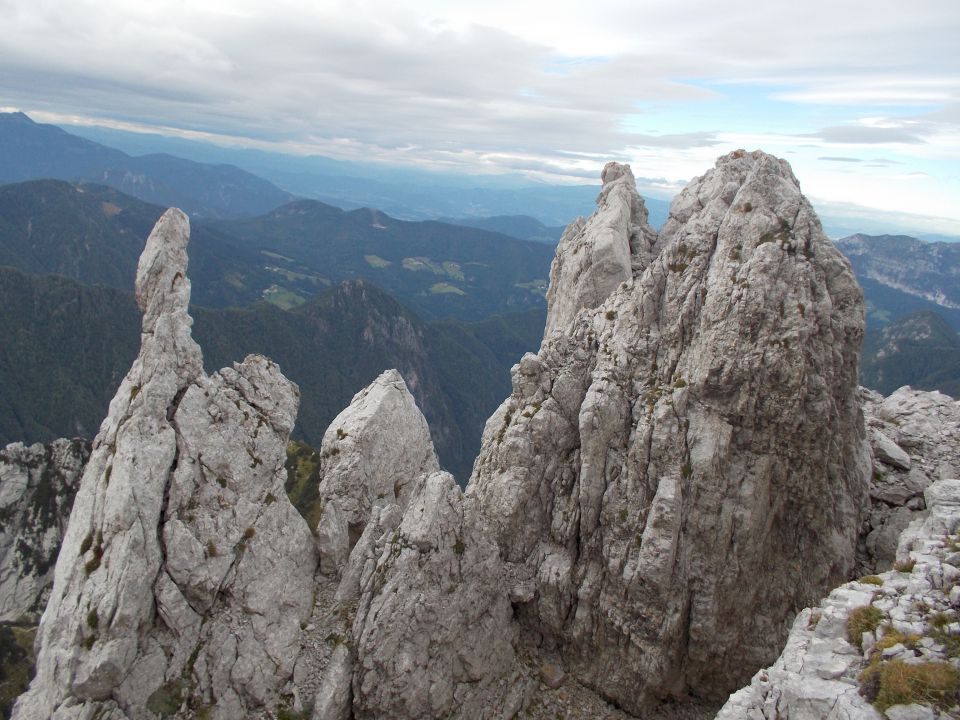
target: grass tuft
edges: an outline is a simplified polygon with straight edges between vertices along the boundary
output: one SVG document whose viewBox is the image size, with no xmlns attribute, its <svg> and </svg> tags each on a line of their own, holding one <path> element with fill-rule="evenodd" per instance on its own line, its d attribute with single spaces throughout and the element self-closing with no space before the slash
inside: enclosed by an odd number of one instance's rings
<svg viewBox="0 0 960 720">
<path fill-rule="evenodd" d="M 861 645 L 863 632 L 874 632 L 885 619 L 884 613 L 880 610 L 871 605 L 865 605 L 852 610 L 847 621 L 848 640 L 854 645 L 858 647 Z"/>
</svg>

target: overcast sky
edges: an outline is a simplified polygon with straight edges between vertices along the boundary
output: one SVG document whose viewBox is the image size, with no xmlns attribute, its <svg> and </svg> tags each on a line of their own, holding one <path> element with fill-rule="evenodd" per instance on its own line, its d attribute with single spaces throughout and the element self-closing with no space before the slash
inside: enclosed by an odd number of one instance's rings
<svg viewBox="0 0 960 720">
<path fill-rule="evenodd" d="M 294 152 L 452 168 L 464 172 L 519 171 L 552 180 L 595 179 L 605 160 L 630 161 L 637 176 L 663 179 L 663 191 L 673 190 L 710 167 L 718 156 L 738 147 L 763 149 L 790 160 L 806 194 L 834 212 L 895 212 L 922 231 L 960 234 L 960 2 L 949 0 L 700 1 L 466 0 L 271 0 L 0 0 L 0 107 L 18 108 L 47 123 L 94 122 L 133 129 L 164 128 L 169 132 Z"/>
</svg>

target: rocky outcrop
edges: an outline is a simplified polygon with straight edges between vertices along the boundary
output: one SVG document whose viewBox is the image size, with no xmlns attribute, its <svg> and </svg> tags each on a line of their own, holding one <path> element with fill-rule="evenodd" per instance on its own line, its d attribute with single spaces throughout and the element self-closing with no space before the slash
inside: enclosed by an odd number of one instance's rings
<svg viewBox="0 0 960 720">
<path fill-rule="evenodd" d="M 917 674 L 937 669 L 938 676 L 953 676 L 953 694 L 960 688 L 960 660 L 956 656 L 956 647 L 960 646 L 960 625 L 956 621 L 960 603 L 960 557 L 956 551 L 960 526 L 960 480 L 937 480 L 924 491 L 929 517 L 915 519 L 901 537 L 896 569 L 848 583 L 833 591 L 818 607 L 805 609 L 797 616 L 784 651 L 772 667 L 757 672 L 750 685 L 735 693 L 717 716 L 717 720 L 795 720 L 809 718 L 865 720 L 957 717 L 960 707 L 948 692 L 938 708 L 931 700 L 936 694 L 914 686 L 915 698 L 902 698 L 905 682 L 898 687 L 898 696 L 885 693 L 885 685 L 892 672 L 912 667 Z M 873 699 L 884 714 L 870 704 Z"/>
<path fill-rule="evenodd" d="M 548 324 L 539 354 L 527 354 L 513 370 L 513 393 L 489 421 L 468 491 L 439 469 L 425 422 L 399 374 L 389 370 L 362 392 L 329 428 L 320 449 L 316 537 L 312 536 L 283 494 L 283 457 L 299 394 L 270 361 L 257 356 L 207 377 L 189 330 L 185 216 L 168 211 L 146 245 L 136 282 L 144 318 L 141 352 L 111 405 L 87 466 L 56 570 L 55 587 L 41 627 L 37 679 L 17 707 L 17 718 L 148 718 L 160 713 L 233 719 L 312 709 L 313 718 L 511 717 L 541 693 L 592 689 L 622 710 L 642 714 L 665 699 L 718 698 L 776 656 L 794 611 L 850 575 L 870 474 L 870 453 L 856 385 L 858 345 L 863 333 L 862 297 L 847 264 L 825 237 L 787 164 L 760 152 L 730 154 L 679 196 L 659 237 L 651 231 L 628 166 L 607 165 L 596 215 L 572 225 L 554 263 Z M 916 467 L 895 450 L 904 438 L 887 434 L 886 461 Z"/>
<path fill-rule="evenodd" d="M 874 392 L 862 389 L 863 404 L 873 458 L 873 469 L 870 487 L 871 507 L 864 530 L 858 560 L 858 574 L 887 570 L 893 565 L 900 533 L 914 520 L 925 516 L 924 490 L 935 481 L 960 476 L 960 403 L 941 393 L 920 391 L 904 386 L 886 398 Z"/>
<path fill-rule="evenodd" d="M 467 494 L 478 501 L 512 573 L 532 578 L 529 591 L 516 595 L 517 616 L 526 635 L 557 651 L 573 676 L 625 709 L 638 713 L 662 698 L 720 697 L 777 654 L 796 608 L 819 597 L 851 572 L 869 474 L 869 455 L 857 393 L 857 354 L 864 329 L 862 295 L 846 262 L 827 239 L 786 163 L 764 154 L 737 152 L 726 156 L 676 198 L 657 242 L 659 254 L 648 260 L 620 227 L 619 244 L 632 247 L 632 275 L 596 308 L 578 312 L 568 331 L 549 334 L 538 355 L 527 354 L 513 370 L 513 393 L 489 421 Z M 611 233 L 607 215 L 633 216 L 631 194 L 610 192 L 600 211 L 576 232 L 583 238 Z"/>
<path fill-rule="evenodd" d="M 90 452 L 90 443 L 79 439 L 60 439 L 46 445 L 38 443 L 30 446 L 15 442 L 0 450 L 0 622 L 36 622 L 46 604 L 53 578 L 53 572 L 81 472 Z"/>
<path fill-rule="evenodd" d="M 580 309 L 597 307 L 623 282 L 632 280 L 635 266 L 642 268 L 655 256 L 657 235 L 648 222 L 648 212 L 636 189 L 634 177 L 629 166 L 611 162 L 605 166 L 602 175 L 603 187 L 597 199 L 597 210 L 588 222 L 579 217 L 567 227 L 556 250 L 556 256 L 551 267 L 549 288 L 547 293 L 548 311 L 544 338 L 549 338 L 555 331 L 567 332 Z"/>
<path fill-rule="evenodd" d="M 317 534 L 325 573 L 317 579 L 320 595 L 331 598 L 315 615 L 310 632 L 331 648 L 315 643 L 323 658 L 303 658 L 297 673 L 305 678 L 318 671 L 322 678 L 314 700 L 314 720 L 337 718 L 464 718 L 509 717 L 523 705 L 525 683 L 514 657 L 515 628 L 498 549 L 473 499 L 466 499 L 450 474 L 439 471 L 426 423 L 398 372 L 390 369 L 354 397 L 352 403 L 332 422 L 322 444 L 320 494 L 324 507 Z"/>
<path fill-rule="evenodd" d="M 419 477 L 405 513 L 389 515 L 400 522 L 391 533 L 387 519 L 373 548 L 374 563 L 367 561 L 370 552 L 364 552 L 353 638 L 357 657 L 353 673 L 353 718 L 510 718 L 522 707 L 524 683 L 514 658 L 512 614 L 497 546 L 471 500 L 466 499 L 450 474 L 439 472 Z"/>
<path fill-rule="evenodd" d="M 285 445 L 296 415 L 299 393 L 271 361 L 256 355 L 210 376 L 204 375 L 200 350 L 191 337 L 186 247 L 190 229 L 185 214 L 169 209 L 158 222 L 141 256 L 136 279 L 137 300 L 143 312 L 142 349 L 111 403 L 85 469 L 56 568 L 53 591 L 39 630 L 37 676 L 14 710 L 16 719 L 101 717 L 150 718 L 185 707 L 211 718 L 239 718 L 283 702 L 300 644 L 300 623 L 310 615 L 316 558 L 308 529 L 283 492 Z"/>
<path fill-rule="evenodd" d="M 337 572 L 342 569 L 352 548 L 362 533 L 375 505 L 397 504 L 401 508 L 406 507 L 413 482 L 420 476 L 440 469 L 425 419 L 399 373 L 392 369 L 386 371 L 353 398 L 351 404 L 334 419 L 324 435 L 321 446 L 319 496 L 324 510 L 316 530 L 323 572 Z"/>
</svg>

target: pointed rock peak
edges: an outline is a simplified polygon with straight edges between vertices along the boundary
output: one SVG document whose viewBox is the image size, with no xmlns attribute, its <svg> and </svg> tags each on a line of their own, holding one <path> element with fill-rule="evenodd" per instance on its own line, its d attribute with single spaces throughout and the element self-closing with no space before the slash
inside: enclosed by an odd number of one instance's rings
<svg viewBox="0 0 960 720">
<path fill-rule="evenodd" d="M 548 315 L 544 335 L 545 340 L 558 331 L 566 333 L 580 309 L 598 307 L 621 283 L 628 282 L 650 262 L 656 253 L 656 233 L 648 222 L 648 212 L 636 189 L 635 180 L 629 165 L 606 163 L 601 175 L 603 187 L 597 199 L 597 210 L 586 222 L 580 217 L 568 226 L 559 244 L 551 267 L 550 286 L 547 297 Z"/>
<path fill-rule="evenodd" d="M 622 164 L 611 161 L 605 165 L 601 174 L 601 179 L 604 186 L 614 182 L 622 178 L 628 178 L 627 183 L 631 186 L 635 188 L 636 184 L 631 168 L 629 164 Z"/>
<path fill-rule="evenodd" d="M 644 267 L 633 235 L 632 188 L 624 174 L 605 184 L 595 215 L 570 230 L 558 249 L 551 276 L 547 333 L 538 355 L 527 355 L 513 371 L 513 393 L 487 423 L 467 495 L 477 498 L 497 535 L 501 556 L 536 580 L 520 619 L 532 635 L 560 648 L 567 672 L 626 710 L 640 714 L 660 698 L 684 694 L 719 697 L 777 654 L 781 637 L 770 628 L 782 628 L 794 609 L 852 571 L 869 475 L 869 451 L 856 392 L 858 352 L 863 333 L 863 298 L 849 265 L 828 240 L 786 163 L 766 154 L 737 151 L 725 157 L 680 193 Z M 608 166 L 605 181 L 620 172 Z"/>
<path fill-rule="evenodd" d="M 392 503 L 406 507 L 411 485 L 420 475 L 440 470 L 426 421 L 399 372 L 392 368 L 384 372 L 368 386 L 355 395 L 350 405 L 335 418 L 325 433 L 321 446 L 320 495 L 325 511 L 316 529 L 324 572 L 341 570 L 351 548 L 368 522 L 372 507 Z"/>
<path fill-rule="evenodd" d="M 191 339 L 186 247 L 190 228 L 185 214 L 171 209 L 159 220 L 146 245 L 137 271 L 137 297 L 144 314 L 141 350 L 112 401 L 85 468 L 55 570 L 54 586 L 38 632 L 37 673 L 28 692 L 19 699 L 13 716 L 21 720 L 52 717 L 145 717 L 158 706 L 217 707 L 214 718 L 249 717 L 253 709 L 275 704 L 292 675 L 302 629 L 312 607 L 312 578 L 317 559 L 308 529 L 284 493 L 284 453 L 299 401 L 299 391 L 268 359 L 255 355 L 209 376 L 203 373 L 200 347 Z"/>
<path fill-rule="evenodd" d="M 187 261 L 187 246 L 190 234 L 189 220 L 183 212 L 175 208 L 170 208 L 161 216 L 150 235 L 138 264 L 135 287 L 136 297 L 139 306 L 144 313 L 143 324 L 145 332 L 152 329 L 159 315 L 179 311 L 186 313 L 190 297 L 190 284 L 186 277 Z"/>
</svg>

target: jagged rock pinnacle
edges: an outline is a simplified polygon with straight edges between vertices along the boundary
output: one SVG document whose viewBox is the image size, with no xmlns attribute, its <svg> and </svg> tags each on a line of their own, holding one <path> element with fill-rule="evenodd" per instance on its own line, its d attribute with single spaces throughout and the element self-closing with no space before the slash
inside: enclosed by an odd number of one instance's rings
<svg viewBox="0 0 960 720">
<path fill-rule="evenodd" d="M 778 652 L 793 608 L 815 599 L 851 571 L 869 474 L 869 456 L 857 395 L 857 356 L 864 327 L 862 295 L 848 264 L 827 239 L 786 163 L 761 152 L 726 155 L 678 196 L 657 241 L 623 256 L 634 192 L 628 172 L 608 165 L 596 214 L 567 237 L 554 264 L 550 319 L 541 352 L 527 355 L 513 370 L 513 393 L 488 422 L 467 495 L 479 499 L 507 561 L 528 567 L 537 587 L 518 615 L 534 635 L 559 647 L 568 670 L 621 707 L 639 713 L 654 700 L 689 693 L 720 698 Z M 572 252 L 574 244 L 582 250 L 616 246 L 601 259 L 619 274 L 603 273 L 604 283 L 587 282 L 592 266 Z M 582 298 L 583 288 L 606 288 L 607 296 L 560 306 L 565 293 Z"/>
<path fill-rule="evenodd" d="M 110 405 L 82 478 L 57 564 L 52 595 L 39 629 L 37 673 L 28 692 L 18 700 L 13 716 L 21 720 L 82 717 L 151 718 L 158 707 L 207 708 L 210 718 L 238 718 L 276 701 L 292 673 L 299 642 L 299 623 L 308 617 L 312 601 L 312 575 L 316 560 L 308 529 L 283 493 L 285 447 L 295 416 L 300 393 L 268 359 L 255 355 L 208 378 L 203 372 L 201 351 L 190 335 L 190 284 L 185 274 L 189 224 L 184 214 L 172 208 L 159 220 L 147 243 L 136 273 L 137 300 L 144 312 L 141 350 Z"/>
<path fill-rule="evenodd" d="M 598 209 L 587 221 L 579 217 L 567 227 L 557 248 L 550 275 L 550 285 L 547 296 L 548 312 L 544 338 L 549 338 L 555 331 L 564 332 L 569 329 L 577 312 L 585 308 L 594 308 L 606 299 L 621 283 L 631 281 L 636 270 L 642 270 L 654 254 L 656 234 L 647 221 L 648 215 L 642 199 L 637 192 L 634 177 L 629 166 L 611 162 L 605 166 L 602 173 L 603 187 L 597 201 Z"/>
<path fill-rule="evenodd" d="M 402 510 L 406 506 L 413 480 L 422 474 L 440 470 L 426 421 L 398 371 L 391 369 L 383 373 L 354 397 L 350 405 L 332 421 L 322 440 L 319 496 L 324 508 L 316 533 L 318 538 L 323 570 L 328 573 L 341 570 L 351 549 L 350 536 L 360 537 L 375 505 L 398 504 Z"/>
</svg>

